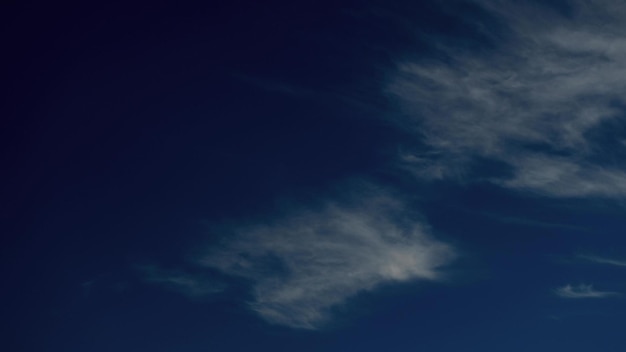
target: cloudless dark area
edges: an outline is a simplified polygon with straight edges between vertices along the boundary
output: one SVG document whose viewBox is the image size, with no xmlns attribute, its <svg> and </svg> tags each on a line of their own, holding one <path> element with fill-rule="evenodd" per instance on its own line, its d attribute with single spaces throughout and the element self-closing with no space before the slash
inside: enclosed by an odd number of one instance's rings
<svg viewBox="0 0 626 352">
<path fill-rule="evenodd" d="M 586 265 L 567 256 L 602 254 L 625 259 L 623 204 L 613 199 L 541 199 L 535 193 L 521 194 L 488 182 L 419 182 L 395 162 L 398 152 L 421 147 L 410 127 L 395 123 L 393 104 L 383 93 L 391 72 L 401 59 L 423 55 L 449 60 L 432 42 L 432 37 L 467 50 L 490 51 L 496 41 L 510 35 L 500 21 L 472 3 L 404 2 L 313 1 L 145 2 L 60 3 L 11 1 L 2 5 L 3 74 L 0 193 L 1 219 L 2 321 L 0 349 L 4 351 L 334 351 L 589 351 L 624 351 L 624 298 L 567 300 L 554 295 L 555 286 L 592 282 L 611 291 L 626 291 L 623 267 Z M 220 239 L 215 230 L 241 219 L 256 219 L 331 193 L 349 180 L 389 184 L 420 210 L 436 237 L 452 243 L 459 253 L 447 280 L 362 292 L 337 310 L 337 317 L 326 329 L 311 331 L 270 324 L 255 316 L 248 306 L 252 285 L 213 271 L 209 274 L 231 286 L 227 291 L 201 297 L 190 297 L 143 280 L 141 265 L 154 265 L 187 270 L 195 248 Z M 500 164 L 478 163 L 474 172 L 491 176 L 510 173 Z M 485 23 L 478 29 L 463 16 Z M 502 31 L 485 36 L 483 29 Z"/>
</svg>

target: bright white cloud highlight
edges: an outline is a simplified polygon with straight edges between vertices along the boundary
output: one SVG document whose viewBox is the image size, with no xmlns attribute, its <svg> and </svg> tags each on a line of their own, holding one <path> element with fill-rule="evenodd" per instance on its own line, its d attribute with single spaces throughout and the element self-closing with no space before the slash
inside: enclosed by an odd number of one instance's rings
<svg viewBox="0 0 626 352">
<path fill-rule="evenodd" d="M 496 49 L 463 51 L 451 45 L 438 44 L 446 60 L 424 57 L 399 62 L 386 90 L 398 101 L 403 112 L 402 125 L 413 129 L 427 148 L 419 153 L 404 155 L 403 159 L 420 177 L 431 178 L 462 177 L 475 159 L 484 157 L 510 167 L 510 175 L 492 181 L 506 187 L 555 197 L 626 196 L 626 173 L 621 163 L 599 162 L 598 156 L 614 153 L 624 156 L 624 145 L 617 136 L 604 135 L 599 139 L 593 135 L 603 128 L 609 131 L 623 123 L 626 86 L 626 7 L 613 1 L 572 1 L 572 17 L 566 17 L 535 5 L 509 1 L 479 1 L 487 11 L 506 28 L 506 34 L 497 38 L 493 33 L 485 34 L 496 43 Z"/>
<path fill-rule="evenodd" d="M 556 295 L 563 298 L 581 299 L 582 298 L 604 298 L 618 295 L 620 294 L 616 292 L 604 291 L 599 291 L 594 289 L 592 285 L 586 285 L 582 284 L 577 286 L 573 286 L 568 284 L 555 290 Z"/>
<path fill-rule="evenodd" d="M 331 309 L 359 292 L 371 290 L 383 284 L 419 280 L 437 280 L 441 278 L 439 269 L 453 259 L 454 253 L 450 246 L 432 239 L 424 225 L 404 212 L 401 205 L 384 196 L 366 198 L 352 206 L 330 204 L 317 211 L 304 211 L 269 224 L 261 224 L 238 229 L 219 246 L 210 249 L 199 262 L 203 265 L 218 270 L 225 274 L 242 277 L 252 282 L 253 299 L 249 306 L 268 322 L 296 328 L 314 329 L 319 327 L 330 318 Z"/>
</svg>

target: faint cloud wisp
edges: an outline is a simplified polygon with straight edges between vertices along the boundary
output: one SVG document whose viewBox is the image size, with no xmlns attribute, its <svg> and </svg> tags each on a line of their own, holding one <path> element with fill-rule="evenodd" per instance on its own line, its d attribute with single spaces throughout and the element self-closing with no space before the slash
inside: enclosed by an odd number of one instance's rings
<svg viewBox="0 0 626 352">
<path fill-rule="evenodd" d="M 192 298 L 198 298 L 223 291 L 225 287 L 223 284 L 216 282 L 205 277 L 174 270 L 167 270 L 151 265 L 144 265 L 137 268 L 145 282 L 160 285 L 183 294 Z"/>
<path fill-rule="evenodd" d="M 599 291 L 594 289 L 592 285 L 581 284 L 577 286 L 573 286 L 569 284 L 558 288 L 554 291 L 557 296 L 564 298 L 578 299 L 587 298 L 603 298 L 612 297 L 620 294 L 616 292 L 606 291 Z"/>
<path fill-rule="evenodd" d="M 617 260 L 609 258 L 600 257 L 598 256 L 580 255 L 579 257 L 586 260 L 597 263 L 602 264 L 607 264 L 615 266 L 624 267 L 626 267 L 626 261 L 621 260 Z"/>
</svg>

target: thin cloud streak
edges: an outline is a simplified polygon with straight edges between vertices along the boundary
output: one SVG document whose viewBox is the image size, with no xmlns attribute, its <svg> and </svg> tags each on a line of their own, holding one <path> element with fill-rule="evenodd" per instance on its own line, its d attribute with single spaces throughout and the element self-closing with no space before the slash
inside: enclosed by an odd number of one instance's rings
<svg viewBox="0 0 626 352">
<path fill-rule="evenodd" d="M 160 285 L 183 294 L 192 298 L 197 298 L 221 292 L 225 289 L 224 285 L 199 275 L 194 275 L 179 271 L 162 269 L 158 267 L 150 265 L 145 265 L 138 268 L 143 280 L 149 283 Z"/>
<path fill-rule="evenodd" d="M 470 212 L 470 213 L 490 219 L 502 223 L 515 225 L 519 226 L 534 227 L 538 227 L 552 229 L 561 229 L 565 230 L 574 231 L 589 232 L 589 229 L 583 227 L 572 225 L 560 223 L 546 222 L 523 217 L 509 216 L 497 213 L 489 212 Z"/>
<path fill-rule="evenodd" d="M 605 128 L 619 123 L 624 110 L 619 106 L 626 103 L 626 22 L 626 6 L 607 1 L 573 2 L 575 14 L 570 18 L 538 8 L 507 1 L 479 3 L 483 8 L 507 27 L 507 40 L 500 38 L 495 49 L 469 52 L 439 43 L 438 48 L 448 59 L 442 60 L 420 58 L 401 61 L 392 75 L 386 91 L 398 102 L 403 114 L 400 123 L 413 129 L 427 150 L 401 157 L 421 178 L 444 179 L 464 177 L 476 158 L 485 158 L 499 162 L 508 167 L 509 175 L 489 180 L 504 187 L 554 197 L 620 197 L 626 195 L 626 171 L 617 165 L 597 162 L 599 156 L 614 153 L 625 153 L 623 144 L 616 141 L 612 147 L 598 143 L 592 136 Z"/>
<path fill-rule="evenodd" d="M 380 195 L 362 200 L 356 205 L 329 204 L 320 210 L 299 212 L 270 224 L 258 225 L 237 229 L 218 246 L 210 249 L 199 261 L 201 265 L 218 270 L 225 274 L 245 278 L 251 282 L 253 298 L 249 306 L 268 322 L 293 328 L 318 329 L 330 320 L 332 309 L 360 292 L 372 290 L 383 284 L 425 280 L 439 280 L 443 277 L 440 269 L 454 258 L 454 252 L 451 247 L 432 238 L 423 224 L 405 213 L 401 204 L 387 196 Z"/>
<path fill-rule="evenodd" d="M 594 289 L 592 285 L 588 285 L 582 284 L 577 286 L 573 286 L 568 284 L 555 290 L 555 294 L 560 297 L 565 298 L 573 299 L 596 298 L 601 298 L 614 297 L 620 294 L 616 292 L 604 291 L 599 291 Z"/>
<path fill-rule="evenodd" d="M 579 257 L 584 259 L 590 261 L 601 264 L 607 264 L 622 267 L 626 267 L 626 261 L 607 258 L 597 256 L 593 256 L 581 255 Z"/>
</svg>

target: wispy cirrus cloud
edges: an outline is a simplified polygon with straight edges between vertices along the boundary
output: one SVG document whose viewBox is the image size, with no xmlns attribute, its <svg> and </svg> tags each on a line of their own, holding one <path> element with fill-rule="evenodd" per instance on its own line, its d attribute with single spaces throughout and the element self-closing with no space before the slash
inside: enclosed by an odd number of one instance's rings
<svg viewBox="0 0 626 352">
<path fill-rule="evenodd" d="M 626 260 L 618 260 L 610 258 L 603 257 L 590 255 L 580 255 L 579 257 L 586 260 L 597 263 L 601 264 L 605 264 L 622 267 L 626 267 Z"/>
<path fill-rule="evenodd" d="M 454 251 L 450 246 L 432 238 L 426 226 L 406 213 L 401 204 L 389 197 L 381 194 L 363 199 L 352 205 L 330 203 L 318 210 L 304 210 L 270 223 L 237 228 L 218 246 L 210 248 L 199 260 L 200 265 L 218 270 L 224 274 L 244 278 L 252 283 L 253 296 L 250 307 L 268 322 L 295 328 L 317 329 L 330 319 L 332 309 L 360 292 L 372 290 L 383 284 L 425 280 L 438 280 L 442 278 L 441 267 L 449 263 L 454 257 Z"/>
<path fill-rule="evenodd" d="M 477 28 L 494 44 L 493 48 L 468 51 L 449 44 L 437 43 L 438 58 L 425 56 L 400 61 L 386 89 L 399 103 L 404 113 L 400 123 L 413 129 L 426 148 L 420 152 L 403 155 L 403 161 L 421 177 L 442 179 L 464 177 L 475 159 L 481 158 L 500 162 L 506 170 L 506 176 L 490 177 L 490 181 L 511 189 L 529 191 L 552 197 L 626 196 L 626 170 L 619 164 L 610 162 L 608 156 L 625 156 L 626 149 L 615 129 L 625 127 L 623 122 L 626 88 L 626 6 L 609 1 L 573 1 L 568 15 L 544 7 L 509 1 L 477 1 L 499 27 L 492 30 L 507 33 L 497 36 L 485 29 L 488 25 L 469 18 L 463 19 Z"/>
<path fill-rule="evenodd" d="M 606 291 L 601 291 L 594 289 L 592 285 L 581 284 L 577 286 L 573 286 L 569 284 L 558 288 L 554 291 L 557 296 L 564 298 L 580 299 L 585 298 L 604 298 L 617 296 L 620 294 L 616 292 Z"/>
<path fill-rule="evenodd" d="M 153 265 L 144 265 L 137 268 L 144 281 L 154 284 L 160 285 L 183 294 L 190 297 L 195 298 L 201 297 L 220 292 L 225 289 L 225 285 L 200 275 L 195 275 L 180 271 L 163 269 Z"/>
</svg>

